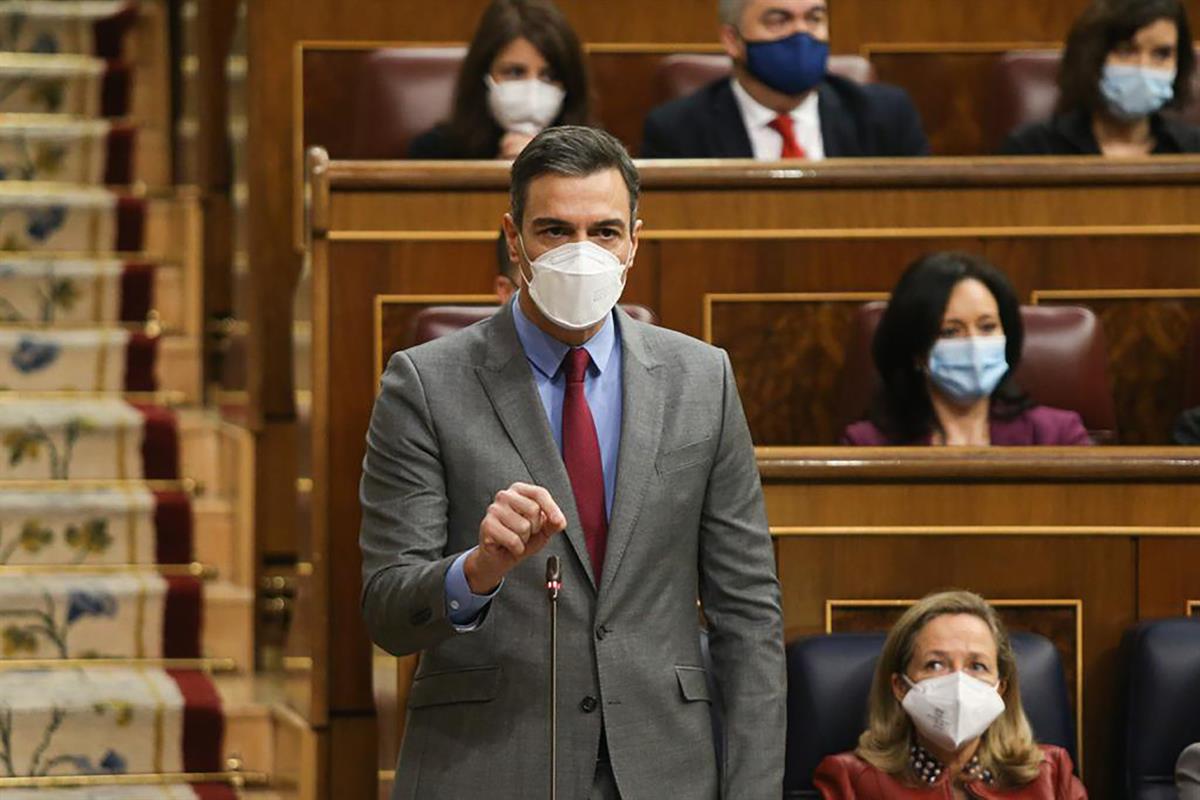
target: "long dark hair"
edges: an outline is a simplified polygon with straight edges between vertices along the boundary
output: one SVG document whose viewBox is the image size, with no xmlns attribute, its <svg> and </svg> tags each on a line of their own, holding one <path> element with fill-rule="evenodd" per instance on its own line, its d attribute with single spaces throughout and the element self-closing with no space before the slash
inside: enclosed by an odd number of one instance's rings
<svg viewBox="0 0 1200 800">
<path fill-rule="evenodd" d="M 518 38 L 528 39 L 550 65 L 555 79 L 561 82 L 566 94 L 560 114 L 551 125 L 571 124 L 586 125 L 591 121 L 589 83 L 580 41 L 564 16 L 551 0 L 494 0 L 483 13 L 465 57 L 458 77 L 452 115 L 446 124 L 452 137 L 467 158 L 495 158 L 502 131 L 489 110 L 485 80 L 499 52 Z"/>
<path fill-rule="evenodd" d="M 987 287 L 996 300 L 1006 340 L 1006 358 L 1010 368 L 991 396 L 991 417 L 1004 419 L 1016 416 L 1033 405 L 1027 395 L 1012 379 L 1021 358 L 1024 334 L 1019 304 L 1015 291 L 1005 275 L 985 260 L 971 254 L 948 252 L 923 256 L 908 267 L 896 285 L 874 336 L 872 352 L 882 383 L 871 412 L 871 420 L 892 440 L 899 443 L 917 443 L 940 428 L 931 400 L 924 366 L 930 352 L 940 335 L 943 317 L 953 288 L 964 279 L 976 279 Z"/>
<path fill-rule="evenodd" d="M 1139 30 L 1160 19 L 1171 19 L 1178 28 L 1177 47 L 1177 75 L 1174 85 L 1174 97 L 1168 107 L 1183 108 L 1190 100 L 1192 78 L 1196 63 L 1193 43 L 1185 7 L 1181 0 L 1094 0 L 1076 21 L 1068 37 L 1061 64 L 1059 79 L 1060 93 L 1058 108 L 1060 113 L 1081 110 L 1091 113 L 1102 107 L 1099 84 L 1105 62 L 1110 52 L 1120 43 L 1131 40 Z"/>
</svg>

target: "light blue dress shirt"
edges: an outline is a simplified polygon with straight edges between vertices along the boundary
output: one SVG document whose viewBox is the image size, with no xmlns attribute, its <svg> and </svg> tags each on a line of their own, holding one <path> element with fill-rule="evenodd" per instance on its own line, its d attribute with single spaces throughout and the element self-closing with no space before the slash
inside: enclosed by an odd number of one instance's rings
<svg viewBox="0 0 1200 800">
<path fill-rule="evenodd" d="M 623 404 L 622 392 L 621 345 L 613 315 L 610 313 L 602 328 L 583 345 L 592 359 L 585 378 L 585 393 L 595 426 L 600 447 L 605 488 L 606 515 L 611 518 L 615 489 L 617 459 L 619 452 Z M 522 313 L 517 297 L 511 303 L 516 333 L 532 369 L 533 378 L 557 446 L 562 453 L 562 426 L 566 379 L 562 365 L 570 346 L 542 331 Z M 447 574 L 445 587 L 448 619 L 461 630 L 470 630 L 479 614 L 501 588 L 488 595 L 477 595 L 470 592 L 463 566 L 469 550 L 455 560 Z"/>
</svg>

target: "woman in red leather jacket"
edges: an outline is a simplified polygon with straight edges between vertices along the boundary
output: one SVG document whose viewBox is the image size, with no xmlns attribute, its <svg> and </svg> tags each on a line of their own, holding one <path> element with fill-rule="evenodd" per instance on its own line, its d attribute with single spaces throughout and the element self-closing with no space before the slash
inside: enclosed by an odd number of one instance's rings
<svg viewBox="0 0 1200 800">
<path fill-rule="evenodd" d="M 870 695 L 868 725 L 855 751 L 825 758 L 813 778 L 824 800 L 902 800 L 906 798 L 1060 800 L 1087 800 L 1086 789 L 1074 775 L 1069 755 L 1062 748 L 1036 744 L 1021 704 L 1015 657 L 1006 631 L 993 609 L 977 594 L 957 591 L 931 594 L 910 608 L 891 630 L 878 661 Z"/>
</svg>

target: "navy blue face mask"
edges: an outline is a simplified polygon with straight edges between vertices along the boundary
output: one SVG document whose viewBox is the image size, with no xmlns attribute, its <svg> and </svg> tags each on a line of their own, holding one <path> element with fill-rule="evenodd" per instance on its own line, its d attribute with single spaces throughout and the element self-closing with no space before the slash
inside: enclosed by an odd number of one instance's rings
<svg viewBox="0 0 1200 800">
<path fill-rule="evenodd" d="M 822 81 L 826 75 L 829 52 L 829 43 L 820 41 L 807 32 L 799 32 L 782 39 L 767 41 L 746 41 L 746 59 L 748 72 L 767 86 L 786 95 L 797 95 L 806 93 Z"/>
</svg>

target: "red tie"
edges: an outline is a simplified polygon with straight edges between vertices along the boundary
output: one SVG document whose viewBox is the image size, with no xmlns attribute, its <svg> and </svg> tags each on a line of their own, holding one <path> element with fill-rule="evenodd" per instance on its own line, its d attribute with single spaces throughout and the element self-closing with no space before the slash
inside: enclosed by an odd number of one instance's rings
<svg viewBox="0 0 1200 800">
<path fill-rule="evenodd" d="M 563 408 L 562 439 L 564 463 L 570 480 L 596 583 L 599 584 L 606 548 L 607 526 L 604 477 L 600 447 L 594 421 L 586 400 L 584 379 L 591 358 L 585 348 L 571 348 L 563 362 L 567 378 Z"/>
<path fill-rule="evenodd" d="M 806 152 L 798 142 L 795 136 L 794 122 L 789 114 L 780 114 L 768 125 L 781 136 L 783 143 L 781 158 L 786 159 L 803 159 L 807 158 Z"/>
</svg>

